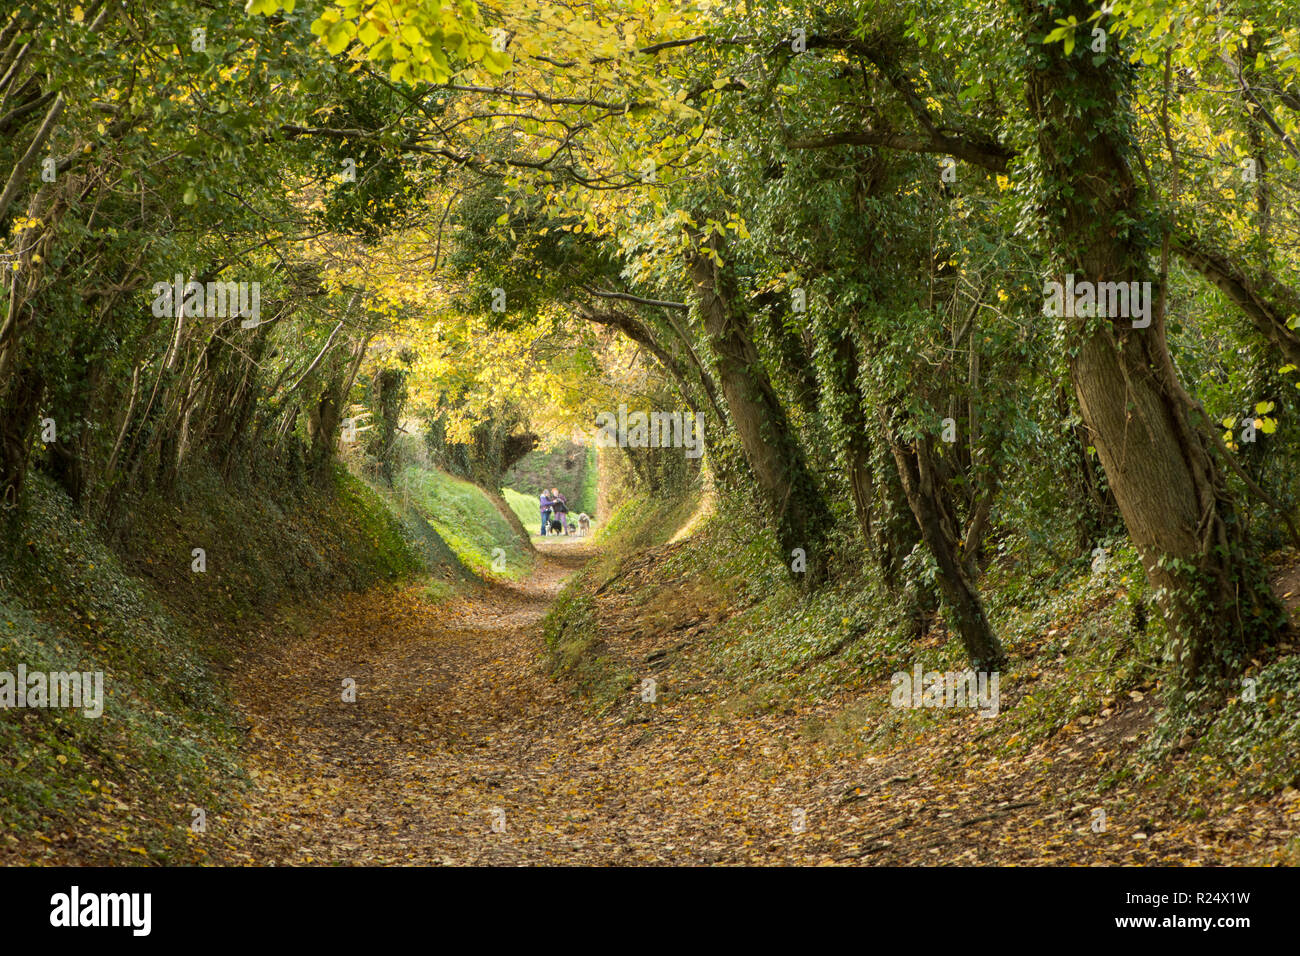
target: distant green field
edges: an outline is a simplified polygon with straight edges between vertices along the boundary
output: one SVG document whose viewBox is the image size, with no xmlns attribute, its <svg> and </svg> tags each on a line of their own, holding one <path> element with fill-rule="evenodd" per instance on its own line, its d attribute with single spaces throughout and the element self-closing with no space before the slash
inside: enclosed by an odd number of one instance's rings
<svg viewBox="0 0 1300 956">
<path fill-rule="evenodd" d="M 513 579 L 524 576 L 533 566 L 533 554 L 480 487 L 437 470 L 413 466 L 403 470 L 395 484 L 397 497 L 409 496 L 411 503 L 421 511 L 464 564 L 481 574 L 491 573 Z M 533 515 L 524 525 L 530 529 L 537 523 L 535 507 Z M 497 560 L 504 557 L 504 570 Z M 498 547 L 504 554 L 493 554 Z M 511 507 L 518 510 L 512 501 Z"/>
</svg>

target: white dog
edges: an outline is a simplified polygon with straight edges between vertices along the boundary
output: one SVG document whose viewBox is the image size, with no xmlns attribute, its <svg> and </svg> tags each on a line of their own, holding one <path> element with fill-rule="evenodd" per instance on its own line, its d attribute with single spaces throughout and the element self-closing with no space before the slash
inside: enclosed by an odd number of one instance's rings
<svg viewBox="0 0 1300 956">
<path fill-rule="evenodd" d="M 578 532 L 579 536 L 587 536 L 590 532 L 590 519 L 588 515 L 584 513 L 580 513 L 577 518 L 578 526 Z"/>
</svg>

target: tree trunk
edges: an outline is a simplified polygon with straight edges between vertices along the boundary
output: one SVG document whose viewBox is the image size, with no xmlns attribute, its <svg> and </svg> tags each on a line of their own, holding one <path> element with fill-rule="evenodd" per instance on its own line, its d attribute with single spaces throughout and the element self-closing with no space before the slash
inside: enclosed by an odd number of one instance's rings
<svg viewBox="0 0 1300 956">
<path fill-rule="evenodd" d="M 904 491 L 924 541 L 934 557 L 939 570 L 939 588 L 954 617 L 958 632 L 973 669 L 991 671 L 1004 667 L 1006 658 L 1002 645 L 989 624 L 978 589 L 968 574 L 960 550 L 961 537 L 950 495 L 938 477 L 932 436 L 925 436 L 908 445 L 891 428 L 888 439 Z"/>
<path fill-rule="evenodd" d="M 1161 308 L 1152 305 L 1150 327 L 1135 330 L 1129 317 L 1064 318 L 1071 352 L 1070 373 L 1082 412 L 1128 530 L 1160 599 L 1170 629 L 1179 685 L 1205 685 L 1237 673 L 1253 649 L 1274 639 L 1284 619 L 1228 492 L 1206 428 L 1176 376 L 1166 344 Z M 1097 65 L 1087 43 L 1081 43 L 1067 56 L 1061 43 L 1042 45 L 1041 36 L 1072 14 L 1083 23 L 1093 8 L 1084 0 L 1040 4 L 1025 0 L 1029 110 L 1037 121 L 1042 183 L 1042 208 L 1061 282 L 1071 270 L 1085 281 L 1151 282 L 1142 230 L 1143 212 L 1129 162 L 1133 132 L 1130 106 L 1131 69 L 1113 33 L 1107 58 Z"/>
<path fill-rule="evenodd" d="M 687 265 L 698 299 L 698 306 L 717 364 L 718 378 L 747 462 L 756 480 L 767 512 L 774 518 L 783 561 L 788 571 L 811 587 L 820 583 L 826 575 L 825 535 L 830 526 L 830 513 L 811 473 L 751 337 L 746 319 L 735 306 L 737 295 L 731 270 L 717 265 L 708 252 L 696 252 L 687 257 Z M 796 549 L 803 551 L 807 569 L 800 574 L 792 568 Z M 721 243 L 713 236 L 706 246 L 717 256 Z"/>
<path fill-rule="evenodd" d="M 672 377 L 679 393 L 692 412 L 698 410 L 690 378 L 684 365 L 673 356 L 655 337 L 650 327 L 631 314 L 618 309 L 598 309 L 594 307 L 579 307 L 579 314 L 587 321 L 619 330 L 629 339 L 647 349 Z M 701 381 L 707 402 L 705 408 L 717 427 L 725 427 L 725 422 L 711 380 L 706 371 L 701 370 Z"/>
<path fill-rule="evenodd" d="M 327 383 L 322 389 L 318 402 L 309 409 L 308 432 L 312 441 L 309 468 L 315 478 L 321 480 L 328 472 L 328 466 L 333 459 L 341 418 L 339 392 L 342 378 L 341 373 L 337 378 Z"/>
<path fill-rule="evenodd" d="M 10 507 L 19 500 L 30 459 L 31 440 L 39 415 L 39 409 L 45 393 L 45 380 L 36 368 L 29 367 L 10 380 L 3 394 L 3 402 L 0 406 L 0 502 Z"/>
</svg>

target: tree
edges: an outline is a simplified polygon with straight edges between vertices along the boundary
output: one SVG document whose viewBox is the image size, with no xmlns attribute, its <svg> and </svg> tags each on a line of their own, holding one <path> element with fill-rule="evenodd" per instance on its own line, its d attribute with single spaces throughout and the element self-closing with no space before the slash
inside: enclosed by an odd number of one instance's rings
<svg viewBox="0 0 1300 956">
<path fill-rule="evenodd" d="M 1226 483 L 1207 417 L 1180 384 L 1166 344 L 1165 287 L 1149 265 L 1152 247 L 1142 192 L 1134 175 L 1133 121 L 1130 103 L 1134 71 L 1121 55 L 1117 37 L 1103 57 L 1095 57 L 1088 47 L 1042 42 L 1069 15 L 1082 23 L 1092 10 L 1080 0 L 1022 6 L 1028 104 L 1036 125 L 1038 203 L 1052 249 L 1053 274 L 1061 281 L 1071 272 L 1091 281 L 1145 282 L 1160 297 L 1148 329 L 1136 328 L 1127 316 L 1079 317 L 1066 321 L 1071 381 L 1127 528 L 1158 591 L 1171 631 L 1171 648 L 1181 680 L 1189 688 L 1235 675 L 1255 648 L 1274 640 L 1284 621 Z"/>
</svg>

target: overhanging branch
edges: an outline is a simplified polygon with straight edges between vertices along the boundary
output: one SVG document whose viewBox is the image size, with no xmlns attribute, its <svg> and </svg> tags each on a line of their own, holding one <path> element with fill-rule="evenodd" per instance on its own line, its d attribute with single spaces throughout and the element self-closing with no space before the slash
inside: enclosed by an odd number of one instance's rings
<svg viewBox="0 0 1300 956">
<path fill-rule="evenodd" d="M 685 303 L 673 301 L 651 299 L 637 296 L 627 293 L 597 290 L 585 287 L 583 291 L 600 298 L 615 299 L 649 306 L 675 309 L 681 311 L 689 311 L 689 306 Z"/>
</svg>

